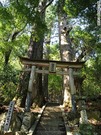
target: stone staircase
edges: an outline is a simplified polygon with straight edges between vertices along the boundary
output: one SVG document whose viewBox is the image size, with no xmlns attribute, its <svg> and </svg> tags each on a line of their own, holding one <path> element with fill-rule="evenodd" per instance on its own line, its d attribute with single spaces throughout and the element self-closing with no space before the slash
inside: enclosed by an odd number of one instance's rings
<svg viewBox="0 0 101 135">
<path fill-rule="evenodd" d="M 60 109 L 58 104 L 56 103 L 49 103 L 46 107 L 43 113 L 40 121 L 38 125 L 34 134 L 32 135 L 66 135 L 65 127 L 64 122 L 62 116 L 62 114 L 61 109 Z"/>
</svg>

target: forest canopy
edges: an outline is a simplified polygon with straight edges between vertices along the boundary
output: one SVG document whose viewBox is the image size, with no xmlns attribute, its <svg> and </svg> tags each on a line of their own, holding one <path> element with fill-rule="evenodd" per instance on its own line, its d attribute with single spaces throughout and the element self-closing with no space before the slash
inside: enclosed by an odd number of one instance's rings
<svg viewBox="0 0 101 135">
<path fill-rule="evenodd" d="M 69 36 L 69 40 L 71 44 L 70 48 L 72 53 L 72 61 L 85 61 L 85 65 L 80 76 L 84 76 L 83 85 L 82 83 L 83 94 L 87 96 L 96 96 L 101 93 L 101 69 L 101 26 L 97 26 L 97 0 L 90 0 L 86 1 L 82 0 L 43 0 L 9 0 L 4 2 L 2 0 L 0 3 L 0 61 L 0 101 L 8 104 L 10 100 L 12 100 L 15 96 L 19 94 L 18 90 L 23 66 L 19 60 L 19 56 L 25 56 L 31 59 L 38 59 L 57 60 L 61 60 L 61 50 L 59 36 L 59 29 L 61 21 L 60 17 L 61 18 L 65 18 L 67 30 L 66 31 Z M 61 76 L 49 76 L 49 85 L 47 84 L 49 88 L 49 92 L 52 88 L 54 92 L 55 91 L 61 90 L 59 83 L 63 81 Z"/>
</svg>

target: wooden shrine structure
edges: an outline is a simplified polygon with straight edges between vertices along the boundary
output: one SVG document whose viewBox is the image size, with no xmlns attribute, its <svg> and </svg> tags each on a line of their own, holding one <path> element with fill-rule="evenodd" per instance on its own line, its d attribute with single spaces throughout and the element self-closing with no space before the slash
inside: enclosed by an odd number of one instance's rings
<svg viewBox="0 0 101 135">
<path fill-rule="evenodd" d="M 77 75 L 78 75 L 77 69 L 81 69 L 83 66 L 85 62 L 70 62 L 62 61 L 46 60 L 32 60 L 28 58 L 24 57 L 20 57 L 20 60 L 22 64 L 26 66 L 26 69 L 23 71 L 31 71 L 30 76 L 29 84 L 28 89 L 27 97 L 26 100 L 25 111 L 29 111 L 30 109 L 31 103 L 30 105 L 30 100 L 31 96 L 30 98 L 32 92 L 33 82 L 35 79 L 35 75 L 36 73 L 49 74 L 54 74 L 65 75 L 69 75 L 70 80 L 69 78 L 69 80 L 71 93 L 71 95 L 74 99 L 74 96 L 73 96 L 76 92 L 76 91 L 74 83 L 74 77 L 72 76 Z M 68 72 L 64 71 L 57 70 L 57 68 L 64 69 L 64 68 L 68 68 Z M 74 110 L 75 109 L 73 105 L 74 103 L 72 103 L 72 110 Z M 38 68 L 41 67 L 41 69 Z M 47 67 L 46 69 L 44 68 Z M 28 69 L 27 67 L 28 65 Z M 76 68 L 76 72 L 75 70 Z M 73 100 L 71 101 L 73 102 Z M 29 68 L 30 67 L 32 68 Z"/>
</svg>

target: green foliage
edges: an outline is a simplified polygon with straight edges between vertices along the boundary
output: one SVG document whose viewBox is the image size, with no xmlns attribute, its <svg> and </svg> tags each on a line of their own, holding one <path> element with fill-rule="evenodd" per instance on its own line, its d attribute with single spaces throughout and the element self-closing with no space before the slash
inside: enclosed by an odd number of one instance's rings
<svg viewBox="0 0 101 135">
<path fill-rule="evenodd" d="M 0 101 L 1 103 L 5 103 L 8 104 L 10 100 L 12 100 L 15 95 L 16 93 L 17 95 L 16 90 L 18 83 L 19 76 L 17 75 L 19 75 L 19 71 L 15 70 L 14 67 L 10 66 L 7 67 L 5 67 L 5 69 L 0 71 L 0 97 L 1 97 Z"/>
<path fill-rule="evenodd" d="M 30 39 L 29 34 L 28 36 L 25 32 L 25 34 L 22 34 L 19 38 L 15 39 L 17 40 L 12 43 L 13 49 L 11 56 L 11 58 L 17 58 L 19 56 L 27 56 L 27 52 L 29 41 L 29 37 Z"/>
<path fill-rule="evenodd" d="M 94 135 L 95 134 L 94 131 L 94 127 L 90 124 L 80 124 L 80 135 Z"/>
<path fill-rule="evenodd" d="M 21 49 L 23 42 L 26 46 L 26 40 L 23 39 L 25 39 L 24 36 L 26 35 L 22 35 L 22 37 L 19 33 L 19 37 L 20 35 L 21 37 L 19 40 L 18 37 L 13 38 L 13 35 L 14 33 L 19 31 L 19 32 L 26 27 L 26 22 L 24 18 L 23 18 L 21 14 L 18 14 L 17 10 L 13 7 L 15 6 L 9 5 L 8 6 L 2 7 L 0 7 L 0 16 L 1 20 L 0 21 L 0 38 L 2 42 L 0 44 L 0 52 L 3 56 L 4 59 L 5 57 L 5 53 L 11 49 L 11 51 L 13 50 L 15 51 L 14 49 L 18 49 L 16 50 L 17 53 L 17 51 L 20 52 L 19 49 L 21 50 Z M 28 35 L 27 38 L 28 40 Z M 28 42 L 27 43 L 28 45 Z"/>
<path fill-rule="evenodd" d="M 94 95 L 100 93 L 101 83 L 100 85 L 101 79 L 100 75 L 101 73 L 101 44 L 99 40 L 100 33 L 101 31 L 96 25 L 97 18 L 96 13 L 96 4 L 97 0 L 90 0 L 86 1 L 80 0 L 77 1 L 73 0 L 66 0 L 66 2 L 63 0 L 58 0 L 60 1 L 55 3 L 58 5 L 53 5 L 48 7 L 46 11 L 45 17 L 44 19 L 44 15 L 39 9 L 39 3 L 42 1 L 36 0 L 21 0 L 17 1 L 13 0 L 10 0 L 8 5 L 4 6 L 0 6 L 0 41 L 1 39 L 0 46 L 0 61 L 1 59 L 0 66 L 0 96 L 3 98 L 4 102 L 7 102 L 13 98 L 16 93 L 16 89 L 18 81 L 18 72 L 17 71 L 19 67 L 18 60 L 17 56 L 26 56 L 27 54 L 27 48 L 29 43 L 30 33 L 32 33 L 33 34 L 35 39 L 39 40 L 39 39 L 43 38 L 44 34 L 50 35 L 51 29 L 53 23 L 56 18 L 56 11 L 62 15 L 63 7 L 66 14 L 67 12 L 68 18 L 78 18 L 81 20 L 80 25 L 84 24 L 85 23 L 86 24 L 86 28 L 75 27 L 71 32 L 71 37 L 75 39 L 73 39 L 74 44 L 73 48 L 78 56 L 81 52 L 81 51 L 85 49 L 86 50 L 86 54 L 85 55 L 89 56 L 90 60 L 88 62 L 86 67 L 84 68 L 83 73 L 86 77 L 83 84 L 84 94 L 89 95 Z M 49 76 L 49 90 L 50 94 L 52 92 L 57 93 L 61 91 L 62 87 L 62 78 L 59 76 Z M 60 52 L 58 45 L 52 45 L 54 46 L 50 46 L 50 53 L 49 57 L 50 59 L 59 60 L 60 58 Z M 8 67 L 4 67 L 4 61 L 6 52 L 10 52 L 9 51 L 11 48 L 12 50 Z M 14 32 L 18 32 L 19 30 L 19 33 L 13 41 L 12 40 L 12 36 Z M 49 37 L 51 36 L 46 36 Z"/>
<path fill-rule="evenodd" d="M 52 99 L 56 101 L 56 99 L 60 97 L 61 95 L 62 97 L 62 77 L 58 75 L 49 75 L 48 86 L 49 95 Z"/>
<path fill-rule="evenodd" d="M 62 77 L 58 75 L 49 75 L 49 91 L 53 90 L 56 91 L 54 90 L 59 91 L 60 91 L 62 87 Z"/>
<path fill-rule="evenodd" d="M 94 59 L 90 59 L 87 63 L 87 65 L 83 70 L 83 75 L 86 76 L 86 77 L 83 83 L 84 94 L 88 96 L 93 96 L 97 95 L 101 93 L 101 82 L 100 84 L 101 80 L 101 76 L 100 78 L 101 70 L 101 62 L 100 57 L 98 57 Z"/>
<path fill-rule="evenodd" d="M 49 31 L 52 27 L 54 20 L 55 22 L 56 14 L 56 6 L 50 5 L 46 10 L 46 14 L 45 19 L 47 26 L 47 27 Z"/>
<path fill-rule="evenodd" d="M 82 53 L 80 52 L 87 52 L 83 55 L 88 59 L 90 57 L 94 56 L 94 52 L 96 52 L 96 50 L 95 50 L 97 43 L 98 45 L 98 40 L 92 32 L 89 32 L 85 29 L 79 27 L 81 26 L 77 26 L 71 31 L 70 35 L 72 39 L 73 37 L 73 49 L 74 49 L 77 56 L 78 56 Z"/>
<path fill-rule="evenodd" d="M 35 39 L 39 40 L 41 37 L 43 40 L 43 36 L 45 32 L 47 29 L 44 18 L 43 13 L 42 14 L 39 10 L 39 0 L 19 0 L 21 1 L 10 0 L 8 3 L 8 4 L 0 6 L 0 41 L 1 39 L 0 46 L 0 60 L 1 58 L 0 67 L 1 70 L 0 75 L 0 96 L 2 97 L 2 101 L 5 102 L 7 102 L 12 99 L 15 95 L 18 82 L 18 76 L 19 72 L 16 71 L 19 70 L 21 68 L 19 64 L 18 56 L 26 56 L 29 43 L 29 40 L 31 33 L 33 34 Z M 8 62 L 9 61 L 6 66 L 7 67 L 4 67 L 5 63 L 5 57 L 8 58 Z M 8 94 L 9 92 L 9 96 L 8 98 Z M 9 56 L 7 55 L 8 53 L 9 55 Z"/>
<path fill-rule="evenodd" d="M 21 22 L 22 24 L 24 23 L 30 26 L 30 30 L 31 28 L 32 26 L 33 28 L 32 30 L 35 37 L 37 39 L 41 37 L 42 37 L 42 36 L 47 29 L 44 19 L 43 15 L 41 15 L 43 14 L 39 12 L 38 7 L 40 1 L 38 0 L 33 1 L 31 0 L 26 0 L 18 2 L 14 1 L 12 2 L 11 5 L 14 9 L 16 14 L 18 17 L 18 21 L 20 21 L 19 23 L 21 27 Z"/>
<path fill-rule="evenodd" d="M 60 60 L 60 56 L 59 45 L 57 44 L 53 44 L 55 45 L 50 45 L 50 51 L 49 58 L 52 60 Z"/>
<path fill-rule="evenodd" d="M 97 5 L 97 0 L 90 0 L 86 1 L 80 0 L 77 1 L 73 0 L 66 0 L 66 3 L 64 9 L 68 15 L 72 17 L 72 18 L 75 17 L 82 17 L 86 19 L 86 21 L 88 21 L 90 25 L 95 25 L 96 27 L 97 14 L 96 16 L 97 12 L 97 8 L 96 3 Z"/>
</svg>

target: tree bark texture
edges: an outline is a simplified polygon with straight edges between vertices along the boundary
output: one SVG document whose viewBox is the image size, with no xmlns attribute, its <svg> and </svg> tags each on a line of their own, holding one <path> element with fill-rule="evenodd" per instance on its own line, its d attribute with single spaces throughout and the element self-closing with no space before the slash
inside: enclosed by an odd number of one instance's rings
<svg viewBox="0 0 101 135">
<path fill-rule="evenodd" d="M 29 46 L 28 53 L 28 57 L 31 59 L 35 59 L 33 60 L 38 59 L 42 59 L 43 57 L 43 39 L 42 39 L 39 41 L 38 42 L 34 41 L 33 42 L 33 38 L 31 35 Z M 39 100 L 42 100 L 41 97 L 43 98 L 42 83 L 42 76 L 41 74 L 37 74 L 36 77 L 36 84 L 32 84 L 34 85 L 32 93 L 35 95 L 32 95 L 32 99 L 31 103 L 32 103 L 35 97 L 39 95 Z M 26 75 L 26 71 L 24 74 L 23 72 L 22 80 L 23 81 L 19 80 L 24 83 L 21 84 L 21 93 L 23 93 L 21 101 L 21 106 L 24 107 L 25 105 L 26 98 L 27 94 L 29 81 L 28 82 L 30 74 L 31 73 L 27 73 Z M 27 81 L 26 79 L 27 76 Z M 26 83 L 26 88 L 25 86 Z M 30 66 L 29 68 L 31 68 Z"/>
<path fill-rule="evenodd" d="M 61 16 L 63 17 L 59 16 L 59 36 L 60 52 L 61 60 L 64 61 L 73 61 L 73 53 L 71 40 L 69 36 L 69 31 L 70 33 L 71 28 L 68 24 L 67 26 L 67 20 L 66 15 Z M 63 81 L 64 97 L 64 105 L 68 106 L 67 105 L 71 106 L 71 96 L 69 84 L 69 75 L 64 75 L 63 77 Z M 67 72 L 69 72 L 68 69 L 62 69 L 65 70 Z"/>
</svg>

